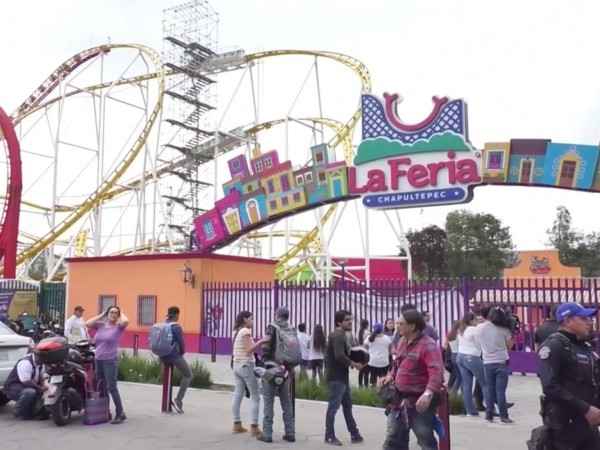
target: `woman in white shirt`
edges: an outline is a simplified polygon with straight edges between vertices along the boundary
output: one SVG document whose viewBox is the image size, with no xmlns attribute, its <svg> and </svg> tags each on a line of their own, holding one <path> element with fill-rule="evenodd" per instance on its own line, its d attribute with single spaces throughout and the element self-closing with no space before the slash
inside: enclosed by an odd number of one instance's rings
<svg viewBox="0 0 600 450">
<path fill-rule="evenodd" d="M 380 323 L 375 323 L 373 327 L 373 331 L 365 343 L 365 346 L 369 353 L 369 359 L 370 385 L 375 386 L 378 379 L 386 376 L 389 368 L 389 361 L 391 353 L 391 341 L 390 337 L 383 333 L 385 327 Z"/>
<path fill-rule="evenodd" d="M 457 393 L 462 386 L 462 378 L 460 370 L 457 363 L 459 340 L 459 329 L 462 321 L 455 321 L 452 325 L 451 331 L 447 334 L 446 341 L 444 346 L 445 350 L 451 352 L 451 356 L 452 372 L 448 381 L 448 385 L 452 392 Z"/>
<path fill-rule="evenodd" d="M 254 322 L 251 311 L 241 311 L 236 318 L 235 329 L 233 333 L 233 351 L 231 364 L 235 378 L 235 388 L 232 407 L 233 421 L 233 433 L 242 433 L 248 430 L 242 426 L 240 410 L 241 408 L 241 403 L 247 388 L 249 392 L 251 404 L 251 435 L 257 437 L 261 435 L 261 431 L 258 426 L 260 402 L 260 398 L 258 380 L 254 374 L 255 362 L 255 352 L 268 338 L 263 337 L 260 341 L 254 342 L 251 332 Z"/>
<path fill-rule="evenodd" d="M 486 404 L 488 404 L 489 391 L 485 377 L 483 362 L 481 355 L 481 345 L 475 321 L 475 316 L 472 312 L 468 312 L 462 319 L 459 329 L 459 337 L 457 362 L 462 378 L 462 391 L 467 415 L 475 417 L 480 415 L 474 407 L 473 398 L 473 379 L 474 377 L 481 386 Z"/>
</svg>

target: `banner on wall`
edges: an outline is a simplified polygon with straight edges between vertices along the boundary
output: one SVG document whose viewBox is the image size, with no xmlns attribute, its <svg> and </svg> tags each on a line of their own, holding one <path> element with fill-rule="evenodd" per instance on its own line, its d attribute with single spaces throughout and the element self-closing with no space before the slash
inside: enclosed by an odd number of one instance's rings
<svg viewBox="0 0 600 450">
<path fill-rule="evenodd" d="M 0 291 L 0 317 L 6 317 L 11 320 L 15 320 L 20 319 L 25 312 L 29 316 L 35 317 L 37 313 L 37 291 L 33 290 L 25 290 L 23 291 Z"/>
</svg>

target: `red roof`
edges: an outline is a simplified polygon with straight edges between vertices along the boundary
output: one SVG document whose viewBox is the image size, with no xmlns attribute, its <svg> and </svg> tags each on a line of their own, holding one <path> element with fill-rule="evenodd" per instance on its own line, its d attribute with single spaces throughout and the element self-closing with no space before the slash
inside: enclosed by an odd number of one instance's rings
<svg viewBox="0 0 600 450">
<path fill-rule="evenodd" d="M 105 262 L 119 262 L 153 260 L 201 259 L 240 262 L 248 262 L 252 263 L 273 265 L 277 264 L 277 260 L 226 255 L 210 253 L 190 252 L 183 253 L 166 253 L 140 254 L 120 256 L 84 257 L 66 258 L 67 263 L 82 263 Z"/>
</svg>

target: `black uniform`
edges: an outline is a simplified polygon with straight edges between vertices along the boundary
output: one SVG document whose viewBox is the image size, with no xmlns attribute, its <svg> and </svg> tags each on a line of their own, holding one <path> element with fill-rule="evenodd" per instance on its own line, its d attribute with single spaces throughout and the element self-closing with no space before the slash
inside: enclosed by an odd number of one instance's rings
<svg viewBox="0 0 600 450">
<path fill-rule="evenodd" d="M 600 435 L 596 426 L 590 426 L 584 416 L 588 411 L 590 406 L 599 406 L 600 364 L 598 356 L 587 342 L 578 340 L 575 335 L 563 330 L 559 330 L 548 338 L 538 352 L 540 363 L 540 377 L 545 398 L 542 407 L 544 423 L 552 429 L 553 441 L 557 450 L 600 450 Z"/>
<path fill-rule="evenodd" d="M 535 332 L 535 344 L 541 346 L 547 338 L 553 334 L 558 331 L 560 325 L 559 324 L 556 319 L 548 319 L 539 326 Z"/>
</svg>

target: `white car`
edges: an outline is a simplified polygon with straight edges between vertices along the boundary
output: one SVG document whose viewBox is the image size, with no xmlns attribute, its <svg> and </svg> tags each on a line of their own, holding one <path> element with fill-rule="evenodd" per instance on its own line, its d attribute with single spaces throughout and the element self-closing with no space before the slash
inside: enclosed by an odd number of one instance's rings
<svg viewBox="0 0 600 450">
<path fill-rule="evenodd" d="M 0 321 L 0 406 L 4 405 L 9 402 L 8 398 L 2 391 L 6 380 L 9 374 L 19 359 L 26 355 L 33 345 L 33 340 L 28 337 L 22 336 L 16 333 Z"/>
</svg>

